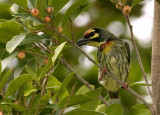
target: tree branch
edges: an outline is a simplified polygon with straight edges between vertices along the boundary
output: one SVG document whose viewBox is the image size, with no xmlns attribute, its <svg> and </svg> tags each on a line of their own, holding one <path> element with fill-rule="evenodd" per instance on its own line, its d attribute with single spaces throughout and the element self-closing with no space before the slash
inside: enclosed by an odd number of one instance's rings
<svg viewBox="0 0 160 115">
<path fill-rule="evenodd" d="M 47 75 L 46 74 L 46 79 L 42 87 L 41 94 L 41 98 L 44 94 L 45 90 L 49 76 L 53 73 L 52 68 L 53 70 L 53 66 L 51 66 L 51 67 Z M 38 115 L 39 109 L 41 106 L 42 105 L 38 104 L 35 114 L 36 115 Z"/>
<path fill-rule="evenodd" d="M 93 89 L 87 81 L 86 81 L 82 78 L 76 73 L 75 74 L 75 76 L 78 80 L 79 78 L 79 82 L 80 81 L 91 90 L 93 90 Z M 63 57 L 61 60 L 61 63 L 71 72 L 75 72 L 67 62 L 66 61 Z M 107 106 L 111 105 L 101 96 L 99 96 L 99 99 Z"/>
<path fill-rule="evenodd" d="M 144 70 L 144 68 L 141 60 L 140 55 L 137 48 L 134 37 L 133 36 L 133 29 L 129 19 L 129 15 L 128 14 L 124 14 L 124 15 L 129 27 L 131 35 L 131 39 L 134 46 L 137 58 L 138 61 L 143 74 L 145 82 L 146 82 L 148 91 L 149 91 L 150 96 L 152 96 L 151 90 L 149 84 L 146 74 Z"/>
</svg>

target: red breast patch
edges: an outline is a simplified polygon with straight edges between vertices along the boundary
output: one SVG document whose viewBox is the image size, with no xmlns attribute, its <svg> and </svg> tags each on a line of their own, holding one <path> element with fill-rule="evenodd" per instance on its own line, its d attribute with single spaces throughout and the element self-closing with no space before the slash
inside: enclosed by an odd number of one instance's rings
<svg viewBox="0 0 160 115">
<path fill-rule="evenodd" d="M 100 49 L 102 50 L 106 48 L 106 47 L 111 45 L 111 43 L 112 42 L 108 41 L 102 44 Z"/>
</svg>

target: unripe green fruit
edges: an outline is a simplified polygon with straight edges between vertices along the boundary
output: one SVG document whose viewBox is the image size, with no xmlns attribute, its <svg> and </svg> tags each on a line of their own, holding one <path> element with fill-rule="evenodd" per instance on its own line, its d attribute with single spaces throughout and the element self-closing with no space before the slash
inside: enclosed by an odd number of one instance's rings
<svg viewBox="0 0 160 115">
<path fill-rule="evenodd" d="M 39 10 L 35 8 L 31 10 L 31 12 L 32 16 L 36 17 L 39 16 Z"/>
<path fill-rule="evenodd" d="M 125 6 L 123 9 L 123 13 L 125 14 L 129 14 L 131 11 L 131 7 L 129 6 Z"/>
</svg>

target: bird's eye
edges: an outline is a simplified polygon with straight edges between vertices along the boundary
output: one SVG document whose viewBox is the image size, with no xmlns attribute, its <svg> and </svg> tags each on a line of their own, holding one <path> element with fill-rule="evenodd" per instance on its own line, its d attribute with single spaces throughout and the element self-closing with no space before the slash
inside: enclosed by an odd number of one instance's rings
<svg viewBox="0 0 160 115">
<path fill-rule="evenodd" d="M 95 32 L 91 32 L 89 35 L 90 37 L 93 36 L 94 36 Z"/>
</svg>

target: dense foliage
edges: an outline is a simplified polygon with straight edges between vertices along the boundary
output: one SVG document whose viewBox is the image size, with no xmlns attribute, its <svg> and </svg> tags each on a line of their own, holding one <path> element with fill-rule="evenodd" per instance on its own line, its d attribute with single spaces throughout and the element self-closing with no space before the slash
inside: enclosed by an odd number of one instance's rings
<svg viewBox="0 0 160 115">
<path fill-rule="evenodd" d="M 145 89 L 146 85 L 143 81 L 142 73 L 136 58 L 130 38 L 125 37 L 128 29 L 124 18 L 120 11 L 116 8 L 115 4 L 108 0 L 64 0 L 12 0 L 7 2 L 4 4 L 0 4 L 0 57 L 1 61 L 0 68 L 0 111 L 6 114 L 17 114 L 17 113 L 26 115 L 31 114 L 50 114 L 52 113 L 57 115 L 61 114 L 72 115 L 94 115 L 92 114 L 101 115 L 139 115 L 143 114 L 148 115 L 150 114 L 149 110 L 134 96 L 126 90 L 120 89 L 120 97 L 119 101 L 115 103 L 108 98 L 107 92 L 98 82 L 97 76 L 98 68 L 93 64 L 77 49 L 65 40 L 61 35 L 61 33 L 70 38 L 71 40 L 76 41 L 80 38 L 87 29 L 94 27 L 99 27 L 106 28 L 114 22 L 122 23 L 124 30 L 119 36 L 120 38 L 124 38 L 130 43 L 131 51 L 131 67 L 130 74 L 127 81 L 130 87 L 143 97 L 146 98 L 148 94 Z M 145 70 L 149 77 L 150 73 L 151 48 L 146 49 L 138 45 L 139 50 Z M 133 7 L 130 15 L 133 16 L 140 17 L 143 4 L 136 4 L 143 0 L 131 0 L 132 2 L 124 2 L 127 0 L 122 0 L 125 4 Z M 91 84 L 94 90 L 90 90 L 75 77 L 75 72 Z M 83 47 L 82 49 L 92 56 L 96 61 L 96 49 L 89 47 Z M 75 71 L 70 73 L 62 63 L 61 63 L 64 58 Z M 101 95 L 105 97 L 106 101 L 113 103 L 108 107 L 97 98 Z M 79 23 L 83 22 L 89 18 L 88 23 L 83 25 L 77 25 L 77 21 L 73 21 L 77 16 L 82 17 Z M 39 9 L 39 15 L 34 16 L 31 12 L 33 8 Z M 48 12 L 47 7 L 53 8 L 53 12 Z M 91 48 L 91 51 L 87 50 Z"/>
</svg>

